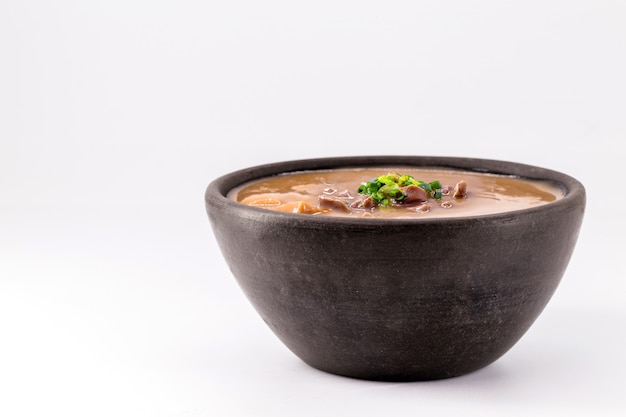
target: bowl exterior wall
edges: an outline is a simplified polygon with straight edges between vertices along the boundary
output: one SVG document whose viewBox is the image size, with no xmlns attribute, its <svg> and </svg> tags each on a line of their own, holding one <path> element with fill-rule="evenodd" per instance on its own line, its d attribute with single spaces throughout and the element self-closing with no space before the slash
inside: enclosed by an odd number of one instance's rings
<svg viewBox="0 0 626 417">
<path fill-rule="evenodd" d="M 312 221 L 304 215 L 282 215 L 227 202 L 217 196 L 207 197 L 207 211 L 215 236 L 226 261 L 243 291 L 267 325 L 294 354 L 313 367 L 336 374 L 374 380 L 422 380 L 458 376 L 481 368 L 497 360 L 517 342 L 541 313 L 556 289 L 566 269 L 577 239 L 584 211 L 584 192 L 564 204 L 551 204 L 540 210 L 526 210 L 504 215 L 430 221 Z"/>
</svg>

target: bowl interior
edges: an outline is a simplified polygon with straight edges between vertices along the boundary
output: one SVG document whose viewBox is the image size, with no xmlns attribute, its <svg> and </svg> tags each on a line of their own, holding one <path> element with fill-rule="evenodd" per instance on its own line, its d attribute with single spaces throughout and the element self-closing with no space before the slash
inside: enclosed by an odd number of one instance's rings
<svg viewBox="0 0 626 417">
<path fill-rule="evenodd" d="M 421 156 L 389 155 L 387 156 L 362 156 L 318 158 L 287 161 L 265 164 L 239 170 L 226 174 L 213 181 L 207 188 L 205 195 L 206 199 L 220 199 L 222 204 L 245 207 L 246 210 L 267 212 L 265 209 L 241 204 L 227 198 L 228 193 L 233 189 L 247 182 L 270 176 L 293 172 L 358 167 L 404 166 L 466 171 L 481 173 L 520 177 L 526 179 L 550 182 L 563 192 L 563 197 L 549 204 L 568 204 L 569 199 L 586 196 L 584 186 L 576 179 L 566 174 L 545 168 L 515 162 L 487 159 L 437 156 Z M 265 215 L 294 217 L 301 221 L 340 223 L 360 222 L 365 219 L 341 217 L 306 216 L 290 213 L 269 211 Z M 425 222 L 438 222 L 455 221 L 453 218 L 425 218 L 419 220 Z M 414 219 L 376 219 L 377 222 L 396 221 L 414 221 Z M 514 212 L 489 214 L 488 216 L 502 216 L 507 217 L 515 214 Z M 546 207 L 538 206 L 521 210 L 545 210 Z M 461 220 L 476 215 L 456 217 Z"/>
</svg>

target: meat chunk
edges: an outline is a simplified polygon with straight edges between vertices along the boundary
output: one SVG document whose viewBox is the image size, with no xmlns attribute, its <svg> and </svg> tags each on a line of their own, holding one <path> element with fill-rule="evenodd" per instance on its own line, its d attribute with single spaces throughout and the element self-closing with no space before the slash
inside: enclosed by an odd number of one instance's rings
<svg viewBox="0 0 626 417">
<path fill-rule="evenodd" d="M 299 201 L 283 204 L 274 208 L 274 210 L 284 212 L 288 212 L 302 214 L 316 214 L 321 212 L 322 210 L 319 208 L 312 206 L 304 201 Z"/>
<path fill-rule="evenodd" d="M 401 189 L 406 193 L 406 197 L 402 200 L 402 204 L 415 204 L 424 202 L 428 200 L 429 196 L 427 192 L 419 186 L 415 185 L 410 185 Z"/>
<path fill-rule="evenodd" d="M 466 198 L 467 196 L 467 184 L 464 180 L 460 180 L 456 185 L 453 192 L 453 197 L 456 198 Z"/>
<path fill-rule="evenodd" d="M 350 210 L 343 200 L 324 195 L 319 195 L 318 201 L 319 207 L 328 209 L 337 210 L 348 213 Z"/>
<path fill-rule="evenodd" d="M 361 199 L 356 200 L 351 204 L 350 205 L 351 208 L 358 209 L 371 210 L 375 208 L 377 204 L 376 203 L 372 198 L 368 196 L 368 197 Z"/>
</svg>

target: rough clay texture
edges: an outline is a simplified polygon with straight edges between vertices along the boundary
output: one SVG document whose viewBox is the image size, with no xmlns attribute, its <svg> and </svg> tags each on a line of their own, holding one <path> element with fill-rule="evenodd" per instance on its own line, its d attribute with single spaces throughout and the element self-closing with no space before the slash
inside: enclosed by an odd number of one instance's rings
<svg viewBox="0 0 626 417">
<path fill-rule="evenodd" d="M 575 245 L 583 217 L 585 202 L 584 188 L 576 181 L 562 174 L 534 167 L 497 161 L 427 157 L 362 157 L 296 161 L 255 168 L 223 177 L 210 184 L 206 193 L 206 207 L 214 233 L 227 263 L 243 291 L 265 322 L 290 350 L 309 365 L 328 372 L 351 377 L 376 380 L 403 381 L 445 378 L 466 374 L 490 364 L 507 352 L 526 332 L 549 301 L 564 274 Z M 243 176 L 254 178 L 290 169 L 354 165 L 360 164 L 397 163 L 477 169 L 559 181 L 568 190 L 565 199 L 539 208 L 501 215 L 427 221 L 342 220 L 272 212 L 244 206 L 225 199 L 224 194 Z"/>
</svg>

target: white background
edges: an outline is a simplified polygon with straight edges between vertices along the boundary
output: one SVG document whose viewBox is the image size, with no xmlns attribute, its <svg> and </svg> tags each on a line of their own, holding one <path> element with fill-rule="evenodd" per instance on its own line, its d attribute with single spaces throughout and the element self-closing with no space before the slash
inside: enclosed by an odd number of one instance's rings
<svg viewBox="0 0 626 417">
<path fill-rule="evenodd" d="M 389 415 L 483 416 L 624 415 L 626 411 L 626 305 L 623 172 L 626 131 L 626 3 L 618 0 L 436 1 L 225 1 L 163 0 L 51 1 L 1 0 L 0 5 L 0 416 L 372 416 Z M 440 381 L 395 384 L 361 381 L 329 375 L 309 368 L 278 342 L 242 295 L 218 251 L 204 210 L 203 191 L 211 179 L 235 169 L 280 160 L 357 154 L 428 154 L 504 159 L 560 170 L 577 178 L 588 187 L 588 207 L 578 245 L 560 288 L 533 327 L 513 349 L 491 366 L 463 377 Z"/>
</svg>

